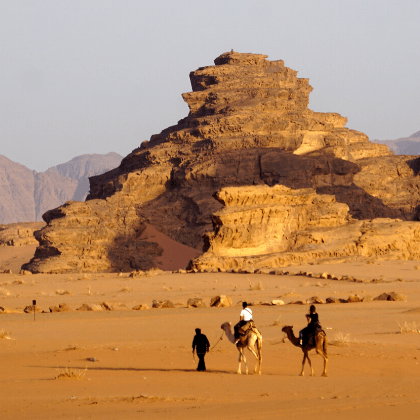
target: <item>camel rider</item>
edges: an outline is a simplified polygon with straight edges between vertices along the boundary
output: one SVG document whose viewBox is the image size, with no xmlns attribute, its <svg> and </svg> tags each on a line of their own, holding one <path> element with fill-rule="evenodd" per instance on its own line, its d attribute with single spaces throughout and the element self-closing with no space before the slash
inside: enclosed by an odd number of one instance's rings
<svg viewBox="0 0 420 420">
<path fill-rule="evenodd" d="M 240 336 L 249 328 L 244 328 L 247 324 L 253 321 L 253 317 L 251 309 L 248 306 L 247 302 L 243 302 L 242 305 L 243 308 L 240 314 L 240 320 L 234 327 L 236 342 L 237 343 L 238 343 Z"/>
<path fill-rule="evenodd" d="M 303 344 L 303 340 L 308 341 L 309 336 L 314 333 L 315 333 L 317 329 L 322 329 L 321 325 L 320 324 L 318 314 L 316 313 L 316 309 L 315 305 L 311 305 L 310 308 L 310 313 L 306 315 L 307 320 L 308 324 L 307 327 L 306 327 L 299 332 L 300 343 L 301 347 Z"/>
</svg>

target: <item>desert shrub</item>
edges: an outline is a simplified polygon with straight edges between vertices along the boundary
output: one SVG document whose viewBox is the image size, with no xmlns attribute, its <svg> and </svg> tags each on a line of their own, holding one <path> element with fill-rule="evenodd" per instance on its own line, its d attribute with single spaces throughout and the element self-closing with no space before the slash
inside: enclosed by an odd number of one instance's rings
<svg viewBox="0 0 420 420">
<path fill-rule="evenodd" d="M 86 379 L 85 377 L 86 371 L 87 373 L 87 368 L 84 369 L 84 370 L 68 368 L 67 367 L 63 369 L 56 368 L 58 374 L 55 379 Z"/>
<path fill-rule="evenodd" d="M 255 284 L 250 281 L 249 280 L 250 290 L 264 290 L 262 284 L 262 282 L 260 281 L 256 284 Z"/>
<path fill-rule="evenodd" d="M 13 333 L 9 332 L 8 332 L 3 329 L 1 329 L 0 332 L 0 339 L 11 339 L 11 334 Z"/>
<path fill-rule="evenodd" d="M 416 321 L 410 322 L 405 321 L 402 323 L 398 323 L 400 329 L 400 333 L 420 333 L 420 325 L 415 322 Z"/>
<path fill-rule="evenodd" d="M 335 333 L 334 340 L 330 342 L 330 345 L 341 346 L 347 345 L 350 341 L 350 334 L 345 334 L 341 332 Z"/>
</svg>

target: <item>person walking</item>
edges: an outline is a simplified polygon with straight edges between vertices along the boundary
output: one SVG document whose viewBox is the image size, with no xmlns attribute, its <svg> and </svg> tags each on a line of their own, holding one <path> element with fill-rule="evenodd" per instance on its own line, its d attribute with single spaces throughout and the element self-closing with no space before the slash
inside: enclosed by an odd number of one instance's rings
<svg viewBox="0 0 420 420">
<path fill-rule="evenodd" d="M 207 352 L 209 352 L 210 344 L 206 336 L 207 335 L 202 334 L 200 327 L 195 329 L 196 334 L 194 337 L 192 344 L 192 352 L 196 351 L 199 360 L 197 368 L 197 371 L 206 371 L 206 367 L 204 358 Z"/>
</svg>

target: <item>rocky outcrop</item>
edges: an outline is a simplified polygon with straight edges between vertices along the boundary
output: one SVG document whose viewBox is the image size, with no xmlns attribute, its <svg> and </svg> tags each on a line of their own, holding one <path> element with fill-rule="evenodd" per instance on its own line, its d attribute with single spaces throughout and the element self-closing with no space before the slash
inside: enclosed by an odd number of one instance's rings
<svg viewBox="0 0 420 420">
<path fill-rule="evenodd" d="M 35 234 L 36 238 L 40 243 L 30 264 L 25 264 L 22 268 L 29 269 L 33 272 L 57 273 L 86 271 L 87 272 L 105 271 L 126 272 L 132 269 L 149 269 L 155 266 L 154 259 L 162 254 L 162 248 L 157 244 L 143 239 L 142 235 L 146 227 L 144 220 L 136 211 L 133 206 L 121 207 L 107 205 L 107 201 L 97 200 L 92 200 L 88 206 L 81 202 L 69 202 L 62 206 L 44 214 L 44 220 L 48 223 L 45 228 Z"/>
<path fill-rule="evenodd" d="M 315 190 L 294 190 L 281 186 L 256 186 L 244 188 L 227 188 L 218 192 L 214 197 L 226 206 L 212 216 L 214 230 L 205 235 L 206 252 L 190 263 L 190 268 L 198 271 L 229 270 L 235 269 L 246 270 L 256 270 L 260 268 L 279 267 L 297 264 L 332 262 L 339 260 L 352 260 L 368 261 L 374 259 L 385 259 L 418 260 L 420 256 L 420 224 L 416 222 L 404 222 L 399 219 L 379 219 L 360 221 L 350 218 L 347 205 L 336 202 L 334 196 L 316 194 Z"/>
<path fill-rule="evenodd" d="M 22 246 L 32 244 L 38 244 L 38 242 L 34 236 L 34 232 L 40 229 L 45 226 L 45 222 L 26 222 L 22 223 L 17 223 L 5 225 L 0 224 L 0 246 Z"/>
<path fill-rule="evenodd" d="M 44 212 L 65 203 L 68 199 L 81 201 L 85 199 L 89 190 L 89 176 L 100 174 L 119 165 L 122 157 L 115 153 L 109 153 L 105 155 L 84 155 L 77 157 L 66 163 L 51 168 L 44 172 L 38 173 L 8 159 L 0 155 L 0 223 L 11 223 L 27 221 L 40 221 Z"/>
<path fill-rule="evenodd" d="M 215 59 L 215 66 L 201 68 L 189 74 L 193 92 L 182 94 L 190 109 L 187 117 L 144 142 L 124 159 L 119 167 L 104 174 L 90 178 L 90 193 L 85 203 L 75 207 L 71 204 L 45 214 L 48 225 L 39 236 L 41 246 L 36 259 L 28 265 L 28 269 L 44 272 L 70 270 L 66 245 L 85 225 L 85 215 L 95 213 L 98 206 L 105 217 L 115 217 L 107 235 L 90 225 L 88 237 L 84 235 L 80 247 L 72 246 L 73 259 L 83 259 L 84 263 L 76 268 L 86 270 L 115 269 L 115 263 L 108 260 L 120 245 L 115 239 L 129 234 L 131 247 L 124 252 L 125 260 L 138 259 L 136 241 L 141 240 L 133 234 L 131 221 L 126 227 L 124 220 L 127 211 L 138 218 L 138 225 L 146 220 L 167 236 L 190 247 L 203 248 L 202 234 L 212 229 L 211 215 L 223 207 L 211 196 L 224 187 L 270 186 L 281 185 L 292 189 L 313 188 L 317 193 L 334 195 L 337 202 L 348 205 L 350 215 L 360 220 L 382 217 L 412 220 L 417 218 L 417 203 L 420 199 L 417 176 L 417 160 L 393 156 L 386 146 L 371 143 L 365 134 L 344 127 L 347 119 L 335 113 L 321 113 L 308 110 L 310 87 L 308 79 L 297 78 L 297 72 L 286 67 L 282 61 L 268 61 L 264 55 L 229 52 Z M 97 215 L 94 224 L 110 224 Z M 145 269 L 137 264 L 130 269 Z"/>
</svg>

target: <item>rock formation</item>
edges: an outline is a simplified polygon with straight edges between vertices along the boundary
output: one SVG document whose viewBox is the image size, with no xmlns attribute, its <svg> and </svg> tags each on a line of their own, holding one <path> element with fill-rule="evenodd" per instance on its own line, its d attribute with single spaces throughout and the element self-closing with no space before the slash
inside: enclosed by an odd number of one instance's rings
<svg viewBox="0 0 420 420">
<path fill-rule="evenodd" d="M 18 223 L 6 225 L 0 224 L 0 245 L 11 246 L 22 246 L 32 244 L 38 244 L 38 242 L 34 236 L 34 232 L 40 229 L 45 226 L 45 222 L 27 222 L 25 223 Z"/>
<path fill-rule="evenodd" d="M 35 257 L 27 267 L 34 272 L 57 272 L 78 269 L 89 271 L 102 269 L 115 270 L 117 266 L 128 271 L 145 269 L 138 257 L 139 249 L 145 245 L 140 233 L 146 220 L 174 240 L 198 249 L 202 248 L 202 233 L 212 230 L 211 215 L 221 209 L 222 205 L 212 197 L 215 192 L 226 187 L 244 187 L 256 185 L 281 186 L 296 189 L 313 188 L 317 193 L 334 195 L 337 202 L 348 205 L 351 216 L 360 220 L 382 217 L 416 220 L 419 197 L 417 174 L 419 164 L 416 160 L 393 156 L 386 146 L 370 143 L 365 134 L 344 127 L 347 119 L 335 113 L 321 113 L 308 110 L 310 87 L 307 79 L 297 78 L 297 72 L 286 67 L 282 61 L 268 61 L 264 55 L 232 53 L 223 54 L 215 60 L 215 66 L 203 67 L 189 74 L 193 92 L 182 94 L 190 109 L 187 117 L 144 142 L 124 159 L 119 167 L 104 174 L 90 178 L 90 193 L 85 203 L 69 203 L 43 215 L 48 224 L 38 237 L 40 244 Z M 117 254 L 124 257 L 124 264 L 117 262 Z M 152 263 L 143 253 L 145 265 Z"/>
<path fill-rule="evenodd" d="M 81 201 L 85 199 L 89 191 L 88 177 L 102 173 L 119 165 L 122 157 L 116 153 L 109 153 L 105 155 L 96 154 L 79 156 L 66 163 L 51 168 L 44 172 L 38 173 L 8 159 L 0 155 L 0 223 L 12 223 L 28 221 L 40 221 L 44 212 L 65 203 L 68 199 Z"/>
<path fill-rule="evenodd" d="M 214 231 L 205 234 L 205 253 L 192 261 L 190 268 L 205 271 L 240 269 L 253 271 L 261 268 L 289 266 L 287 265 L 341 261 L 353 259 L 364 261 L 375 259 L 420 259 L 420 224 L 416 222 L 404 222 L 399 219 L 379 219 L 359 221 L 350 217 L 347 205 L 335 202 L 335 196 L 318 194 L 312 189 L 294 190 L 278 185 L 273 187 L 261 186 L 222 189 L 215 196 L 225 207 L 212 216 Z"/>
</svg>

